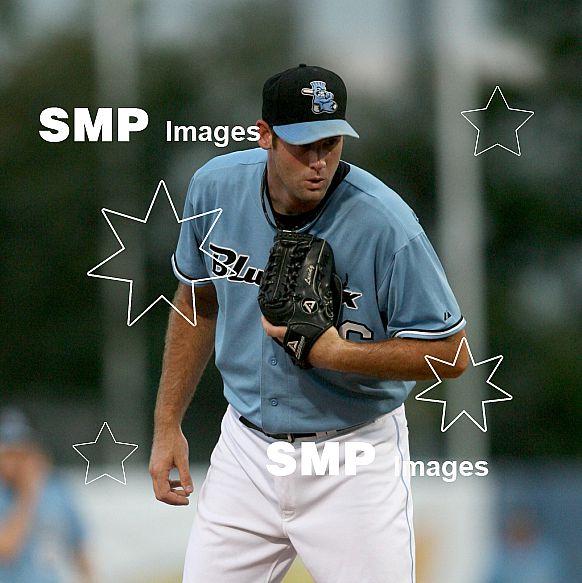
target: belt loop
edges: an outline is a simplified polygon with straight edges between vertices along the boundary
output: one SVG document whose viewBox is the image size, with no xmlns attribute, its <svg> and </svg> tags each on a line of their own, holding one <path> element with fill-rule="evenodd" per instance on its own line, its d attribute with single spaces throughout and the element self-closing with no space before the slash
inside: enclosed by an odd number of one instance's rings
<svg viewBox="0 0 582 583">
<path fill-rule="evenodd" d="M 287 433 L 287 441 L 290 443 L 294 443 L 295 439 L 292 433 Z"/>
</svg>

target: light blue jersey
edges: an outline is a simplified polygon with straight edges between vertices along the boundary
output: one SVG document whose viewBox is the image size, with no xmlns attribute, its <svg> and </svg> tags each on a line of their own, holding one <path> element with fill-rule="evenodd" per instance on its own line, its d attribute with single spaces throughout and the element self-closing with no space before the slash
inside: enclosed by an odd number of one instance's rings
<svg viewBox="0 0 582 583">
<path fill-rule="evenodd" d="M 223 212 L 203 247 L 213 258 L 198 249 L 215 219 L 215 214 L 183 223 L 173 265 L 176 276 L 187 285 L 193 280 L 222 276 L 214 280 L 219 306 L 216 333 L 216 364 L 223 378 L 225 396 L 237 411 L 268 433 L 325 431 L 347 427 L 373 419 L 398 407 L 407 397 L 415 383 L 411 381 L 381 380 L 366 376 L 316 369 L 304 370 L 294 366 L 282 348 L 266 335 L 261 325 L 257 299 L 258 287 L 276 231 L 266 219 L 261 200 L 261 182 L 267 159 L 266 150 L 254 149 L 216 157 L 196 172 L 191 181 L 185 205 L 184 218 L 221 208 Z M 346 284 L 338 329 L 343 337 L 356 341 L 377 341 L 396 337 L 426 339 L 444 338 L 461 330 L 465 324 L 438 257 L 413 212 L 396 193 L 366 171 L 351 165 L 350 170 L 329 198 L 317 219 L 302 229 L 328 241 L 334 253 L 337 273 Z M 233 270 L 226 278 L 226 264 Z"/>
</svg>

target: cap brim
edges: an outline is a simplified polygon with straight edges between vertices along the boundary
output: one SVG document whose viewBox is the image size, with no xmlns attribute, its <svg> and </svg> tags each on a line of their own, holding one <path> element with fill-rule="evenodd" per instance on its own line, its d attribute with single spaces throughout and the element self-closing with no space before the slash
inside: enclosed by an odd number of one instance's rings
<svg viewBox="0 0 582 583">
<path fill-rule="evenodd" d="M 358 134 L 347 121 L 340 119 L 314 121 L 275 126 L 272 128 L 279 137 L 286 142 L 293 145 L 304 145 L 335 136 L 347 136 L 359 138 Z"/>
</svg>

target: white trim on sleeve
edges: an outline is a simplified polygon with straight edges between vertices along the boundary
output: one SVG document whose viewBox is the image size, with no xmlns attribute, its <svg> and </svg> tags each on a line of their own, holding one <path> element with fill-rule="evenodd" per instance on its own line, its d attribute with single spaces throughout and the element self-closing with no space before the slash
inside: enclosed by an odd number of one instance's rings
<svg viewBox="0 0 582 583">
<path fill-rule="evenodd" d="M 174 274 L 179 281 L 187 285 L 207 285 L 212 283 L 211 279 L 217 279 L 215 278 L 206 277 L 204 278 L 190 278 L 185 274 L 181 272 L 177 265 L 175 254 L 173 254 L 171 260 L 172 267 Z"/>
<path fill-rule="evenodd" d="M 401 338 L 428 339 L 426 340 L 435 339 L 433 340 L 445 338 L 454 334 L 464 328 L 466 324 L 466 320 L 461 316 L 460 320 L 452 326 L 443 330 L 428 331 L 413 329 L 404 329 L 397 332 L 392 337 Z"/>
</svg>

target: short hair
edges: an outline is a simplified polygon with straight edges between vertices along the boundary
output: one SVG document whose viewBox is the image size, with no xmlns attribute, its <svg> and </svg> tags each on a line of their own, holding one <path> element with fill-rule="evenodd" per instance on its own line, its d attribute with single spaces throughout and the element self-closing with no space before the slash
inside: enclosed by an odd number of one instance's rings
<svg viewBox="0 0 582 583">
<path fill-rule="evenodd" d="M 271 126 L 269 126 L 271 131 L 272 141 L 272 146 L 275 147 L 279 139 L 279 138 Z"/>
</svg>

